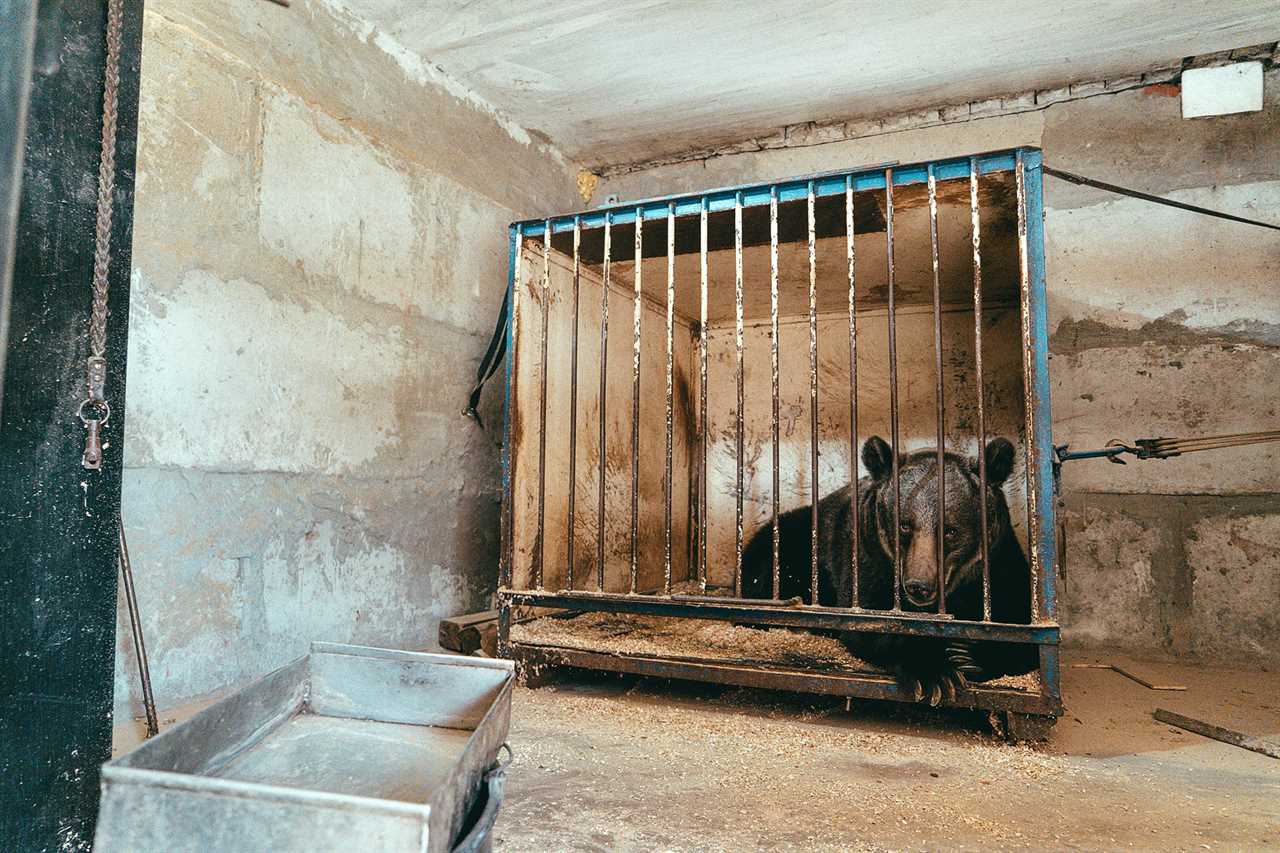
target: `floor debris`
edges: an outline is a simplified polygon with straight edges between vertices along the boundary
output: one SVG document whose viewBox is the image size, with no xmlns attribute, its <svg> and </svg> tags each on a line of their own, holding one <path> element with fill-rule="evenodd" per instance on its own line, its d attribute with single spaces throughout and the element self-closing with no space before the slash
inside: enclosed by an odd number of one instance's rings
<svg viewBox="0 0 1280 853">
<path fill-rule="evenodd" d="M 1230 729 L 1176 713 L 1163 708 L 1157 708 L 1153 713 L 1153 717 L 1157 720 L 1215 740 L 1265 755 L 1272 758 L 1280 758 L 1280 745 Z"/>
<path fill-rule="evenodd" d="M 1074 663 L 1071 667 L 1081 669 L 1100 669 L 1113 671 L 1149 689 L 1159 691 L 1187 691 L 1186 685 L 1167 684 L 1155 684 L 1136 674 L 1117 665 L 1108 663 Z"/>
</svg>

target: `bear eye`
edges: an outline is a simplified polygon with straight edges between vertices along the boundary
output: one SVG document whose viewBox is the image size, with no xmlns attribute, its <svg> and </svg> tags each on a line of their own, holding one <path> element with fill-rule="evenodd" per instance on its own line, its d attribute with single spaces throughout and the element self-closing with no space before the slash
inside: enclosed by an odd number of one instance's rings
<svg viewBox="0 0 1280 853">
<path fill-rule="evenodd" d="M 910 535 L 912 531 L 912 525 L 908 522 L 901 522 L 899 526 L 900 533 L 903 535 Z"/>
<path fill-rule="evenodd" d="M 946 526 L 944 529 L 944 536 L 946 540 L 951 541 L 955 539 L 958 535 L 958 528 L 951 526 Z"/>
</svg>

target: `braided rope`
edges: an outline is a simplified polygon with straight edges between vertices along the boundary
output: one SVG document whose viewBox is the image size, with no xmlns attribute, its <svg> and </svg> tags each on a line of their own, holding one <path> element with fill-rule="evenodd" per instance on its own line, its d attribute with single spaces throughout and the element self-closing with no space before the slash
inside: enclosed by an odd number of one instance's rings
<svg viewBox="0 0 1280 853">
<path fill-rule="evenodd" d="M 95 233 L 92 310 L 89 329 L 91 354 L 99 358 L 105 357 L 108 308 L 110 248 L 113 193 L 115 173 L 116 132 L 119 77 L 118 67 L 122 36 L 122 0 L 108 0 L 106 39 L 107 50 L 104 85 L 102 135 Z"/>
</svg>

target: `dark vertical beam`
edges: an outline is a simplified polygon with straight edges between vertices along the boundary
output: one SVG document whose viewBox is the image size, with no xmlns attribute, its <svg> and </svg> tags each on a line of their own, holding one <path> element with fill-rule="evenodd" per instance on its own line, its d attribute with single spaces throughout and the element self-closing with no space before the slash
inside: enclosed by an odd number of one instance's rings
<svg viewBox="0 0 1280 853">
<path fill-rule="evenodd" d="M 75 413 L 83 397 L 93 265 L 96 198 L 82 188 L 96 185 L 100 154 L 106 4 L 98 0 L 65 0 L 60 21 L 66 45 L 56 72 L 32 79 L 26 133 L 0 425 L 0 646 L 0 835 L 5 850 L 89 850 L 96 816 L 100 763 L 110 757 L 114 674 L 119 513 L 138 96 L 143 4 L 138 0 L 124 4 L 111 243 L 107 396 L 114 413 L 103 429 L 105 448 L 102 469 L 88 472 L 81 466 L 85 432 Z"/>
</svg>

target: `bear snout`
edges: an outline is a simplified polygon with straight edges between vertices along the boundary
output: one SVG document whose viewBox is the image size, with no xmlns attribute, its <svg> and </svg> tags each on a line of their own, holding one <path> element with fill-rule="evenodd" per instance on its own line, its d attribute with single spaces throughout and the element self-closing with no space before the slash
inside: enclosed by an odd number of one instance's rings
<svg viewBox="0 0 1280 853">
<path fill-rule="evenodd" d="M 934 602 L 936 595 L 936 585 L 934 581 L 917 578 L 908 578 L 903 585 L 909 601 L 916 606 L 926 606 Z"/>
</svg>

